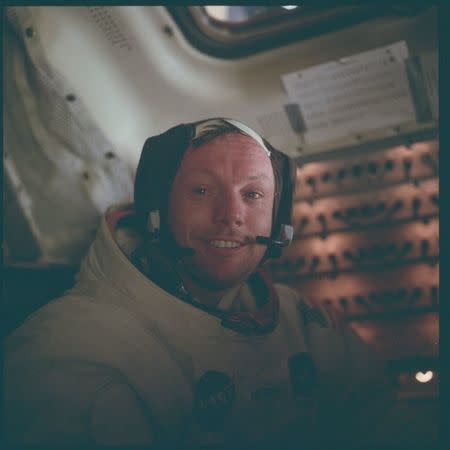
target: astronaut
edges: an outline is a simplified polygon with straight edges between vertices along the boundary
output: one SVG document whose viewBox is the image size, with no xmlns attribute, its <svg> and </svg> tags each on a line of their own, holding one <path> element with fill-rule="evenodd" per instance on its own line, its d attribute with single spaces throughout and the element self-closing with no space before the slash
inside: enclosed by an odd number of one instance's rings
<svg viewBox="0 0 450 450">
<path fill-rule="evenodd" d="M 112 206 L 103 217 L 97 236 L 82 264 L 75 286 L 61 298 L 52 301 L 36 312 L 5 341 L 5 432 L 13 444 L 188 446 L 282 446 L 374 443 L 379 438 L 375 428 L 391 401 L 383 364 L 339 318 L 305 300 L 296 290 L 273 282 L 262 266 L 267 259 L 278 257 L 293 238 L 292 217 L 295 181 L 295 163 L 248 126 L 236 120 L 215 118 L 173 127 L 164 133 L 146 140 L 136 173 L 134 205 Z"/>
</svg>

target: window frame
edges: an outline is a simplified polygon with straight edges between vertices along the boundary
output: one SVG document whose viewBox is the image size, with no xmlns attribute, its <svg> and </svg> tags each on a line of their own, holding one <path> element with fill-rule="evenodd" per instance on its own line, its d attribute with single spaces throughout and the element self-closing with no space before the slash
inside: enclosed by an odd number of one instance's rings
<svg viewBox="0 0 450 450">
<path fill-rule="evenodd" d="M 432 6 L 434 2 L 429 0 L 428 5 L 421 1 L 411 2 L 408 8 L 404 0 L 400 0 L 390 5 L 381 2 L 349 2 L 336 6 L 328 6 L 307 4 L 293 10 L 279 10 L 276 14 L 264 13 L 246 22 L 228 23 L 215 19 L 208 15 L 204 6 L 166 6 L 167 10 L 190 44 L 200 51 L 214 57 L 225 59 L 238 59 L 285 45 L 342 29 L 378 17 L 389 15 L 414 15 L 419 13 L 428 6 Z"/>
</svg>

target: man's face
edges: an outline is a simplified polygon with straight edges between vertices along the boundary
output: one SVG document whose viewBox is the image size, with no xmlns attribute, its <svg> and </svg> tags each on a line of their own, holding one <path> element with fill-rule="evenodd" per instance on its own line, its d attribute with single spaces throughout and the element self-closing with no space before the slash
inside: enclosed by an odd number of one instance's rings
<svg viewBox="0 0 450 450">
<path fill-rule="evenodd" d="M 232 287 L 245 280 L 258 267 L 267 247 L 254 243 L 255 237 L 259 235 L 269 236 L 271 231 L 275 184 L 273 171 L 269 157 L 256 141 L 247 136 L 239 134 L 228 134 L 217 138 L 197 148 L 188 149 L 177 172 L 171 191 L 169 203 L 169 222 L 178 244 L 195 250 L 194 256 L 185 259 L 185 265 L 192 278 L 210 288 L 221 289 Z"/>
</svg>

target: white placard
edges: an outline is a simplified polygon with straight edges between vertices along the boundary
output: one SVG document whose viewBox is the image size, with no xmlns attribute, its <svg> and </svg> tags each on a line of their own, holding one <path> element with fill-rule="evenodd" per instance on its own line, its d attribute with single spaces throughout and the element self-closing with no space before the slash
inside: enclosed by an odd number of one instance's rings
<svg viewBox="0 0 450 450">
<path fill-rule="evenodd" d="M 391 45 L 361 53 L 282 76 L 282 80 L 291 103 L 298 103 L 306 128 L 304 135 L 306 143 L 313 144 L 367 131 L 396 125 L 415 120 L 415 111 L 404 63 L 409 53 L 405 42 L 402 41 Z"/>
</svg>

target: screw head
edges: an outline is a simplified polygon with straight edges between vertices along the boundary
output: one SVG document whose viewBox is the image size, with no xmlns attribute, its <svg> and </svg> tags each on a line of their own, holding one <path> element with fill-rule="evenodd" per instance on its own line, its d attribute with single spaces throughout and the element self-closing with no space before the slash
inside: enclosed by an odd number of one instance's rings
<svg viewBox="0 0 450 450">
<path fill-rule="evenodd" d="M 35 29 L 31 27 L 27 27 L 25 31 L 26 36 L 29 38 L 31 38 L 35 36 L 36 34 Z"/>
<path fill-rule="evenodd" d="M 173 36 L 174 33 L 172 28 L 168 25 L 166 25 L 163 27 L 163 31 L 166 35 L 170 36 Z"/>
</svg>

